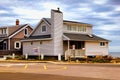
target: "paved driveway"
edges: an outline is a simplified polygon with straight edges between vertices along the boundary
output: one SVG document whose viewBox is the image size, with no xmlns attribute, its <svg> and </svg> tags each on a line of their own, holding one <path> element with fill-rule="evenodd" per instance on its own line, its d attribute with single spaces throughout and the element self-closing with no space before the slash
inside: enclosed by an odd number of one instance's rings
<svg viewBox="0 0 120 80">
<path fill-rule="evenodd" d="M 106 64 L 108 65 L 104 64 L 76 64 L 78 65 L 72 64 L 58 64 L 42 63 L 0 63 L 0 74 L 1 72 L 0 76 L 0 80 L 2 80 L 4 79 L 1 79 L 1 76 L 5 75 L 5 73 L 8 74 L 7 72 L 12 72 L 12 74 L 17 75 L 19 73 L 23 73 L 27 75 L 26 73 L 29 73 L 29 75 L 33 74 L 37 76 L 39 74 L 43 76 L 43 74 L 45 78 L 46 78 L 45 75 L 49 76 L 53 75 L 51 76 L 57 75 L 56 77 L 60 78 L 55 80 L 58 80 L 63 77 L 64 78 L 67 76 L 72 77 L 69 80 L 83 80 L 83 78 L 87 80 L 97 80 L 101 79 L 99 80 L 107 79 L 116 80 L 120 80 L 120 64 Z M 69 79 L 62 79 L 64 80 L 68 80 Z M 43 79 L 43 80 L 47 80 L 48 79 Z M 50 79 L 53 80 L 55 79 Z M 39 75 L 38 77 L 40 77 Z M 54 78 L 53 76 L 52 78 Z M 73 78 L 74 76 L 74 79 Z M 76 76 L 76 79 L 75 78 Z"/>
</svg>

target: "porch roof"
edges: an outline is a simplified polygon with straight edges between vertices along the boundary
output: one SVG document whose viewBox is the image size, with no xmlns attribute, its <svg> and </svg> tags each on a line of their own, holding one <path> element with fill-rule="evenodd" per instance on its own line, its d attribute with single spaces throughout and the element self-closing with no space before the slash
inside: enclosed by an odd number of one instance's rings
<svg viewBox="0 0 120 80">
<path fill-rule="evenodd" d="M 64 36 L 63 40 L 67 40 L 80 41 L 107 41 L 108 42 L 110 40 L 105 39 L 95 35 L 91 34 L 92 35 L 84 34 L 79 34 L 67 33 L 62 34 L 64 35 Z"/>
<path fill-rule="evenodd" d="M 42 35 L 30 36 L 23 39 L 22 41 L 32 41 L 41 40 L 45 40 L 49 39 L 47 40 L 51 39 L 51 35 L 50 34 L 48 35 Z"/>
<path fill-rule="evenodd" d="M 1 43 L 4 39 L 4 37 L 0 37 L 0 41 Z"/>
</svg>

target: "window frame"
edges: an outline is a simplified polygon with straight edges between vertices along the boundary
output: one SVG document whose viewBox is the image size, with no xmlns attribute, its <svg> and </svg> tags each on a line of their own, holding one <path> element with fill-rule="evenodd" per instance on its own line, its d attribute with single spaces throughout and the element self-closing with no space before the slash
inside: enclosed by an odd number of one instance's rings
<svg viewBox="0 0 120 80">
<path fill-rule="evenodd" d="M 14 44 L 14 48 L 16 49 L 20 49 L 21 47 L 21 42 L 19 41 L 15 41 Z M 17 42 L 19 45 L 19 47 L 17 47 Z"/>
<path fill-rule="evenodd" d="M 2 34 L 7 34 L 7 29 L 3 28 L 5 29 L 2 29 Z"/>
<path fill-rule="evenodd" d="M 106 46 L 106 42 L 100 42 L 100 47 L 105 47 Z"/>
<path fill-rule="evenodd" d="M 24 31 L 24 35 L 28 35 L 28 28 L 25 28 Z M 25 34 L 25 31 L 27 31 L 27 34 Z"/>
<path fill-rule="evenodd" d="M 47 27 L 45 25 L 43 26 L 42 26 L 41 31 L 43 33 L 47 31 Z M 45 27 L 45 31 L 43 31 L 43 27 L 44 27 Z"/>
</svg>

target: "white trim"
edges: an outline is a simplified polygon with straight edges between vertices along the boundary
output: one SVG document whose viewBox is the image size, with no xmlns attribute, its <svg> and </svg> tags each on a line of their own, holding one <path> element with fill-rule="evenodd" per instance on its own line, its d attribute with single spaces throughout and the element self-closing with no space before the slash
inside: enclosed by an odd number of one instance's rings
<svg viewBox="0 0 120 80">
<path fill-rule="evenodd" d="M 21 47 L 21 42 L 19 41 L 15 41 L 14 44 L 14 48 L 16 49 L 20 49 Z M 19 47 L 16 47 L 16 43 L 19 43 Z"/>
<path fill-rule="evenodd" d="M 10 50 L 10 38 L 8 38 L 8 50 Z"/>
<path fill-rule="evenodd" d="M 27 26 L 24 30 L 24 36 L 28 36 L 28 29 Z M 27 30 L 27 34 L 25 34 L 25 30 Z"/>
<path fill-rule="evenodd" d="M 106 42 L 102 41 L 99 43 L 100 47 L 106 47 Z M 102 46 L 101 44 L 102 42 Z M 103 44 L 104 42 L 104 46 Z"/>
<path fill-rule="evenodd" d="M 69 40 L 71 39 L 66 36 L 64 34 L 63 37 L 64 37 L 68 40 Z"/>
<path fill-rule="evenodd" d="M 52 40 L 52 38 L 49 38 L 45 39 L 35 39 L 23 40 L 20 41 L 24 42 L 29 41 L 34 41 L 45 40 Z"/>
<path fill-rule="evenodd" d="M 7 28 L 7 36 L 9 35 L 8 32 L 9 34 L 8 26 Z"/>
<path fill-rule="evenodd" d="M 20 29 L 10 36 L 7 38 L 11 38 L 24 29 L 29 26 L 28 23 L 27 25 Z"/>
</svg>

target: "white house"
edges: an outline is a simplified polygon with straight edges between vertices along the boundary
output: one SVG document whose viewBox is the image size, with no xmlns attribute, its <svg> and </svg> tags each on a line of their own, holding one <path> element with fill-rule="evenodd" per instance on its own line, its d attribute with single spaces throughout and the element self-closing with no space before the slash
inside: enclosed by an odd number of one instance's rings
<svg viewBox="0 0 120 80">
<path fill-rule="evenodd" d="M 66 57 L 71 55 L 72 58 L 72 56 L 77 57 L 89 56 L 98 55 L 108 55 L 108 46 L 109 40 L 102 38 L 97 36 L 92 33 L 92 25 L 90 24 L 79 22 L 73 21 L 63 20 L 63 14 L 59 9 L 57 10 L 51 10 L 51 18 L 44 18 L 39 22 L 37 26 L 33 31 L 29 37 L 23 40 L 23 55 L 27 54 L 30 55 L 37 55 L 41 54 L 49 56 L 58 56 L 56 55 L 60 54 Z"/>
</svg>

